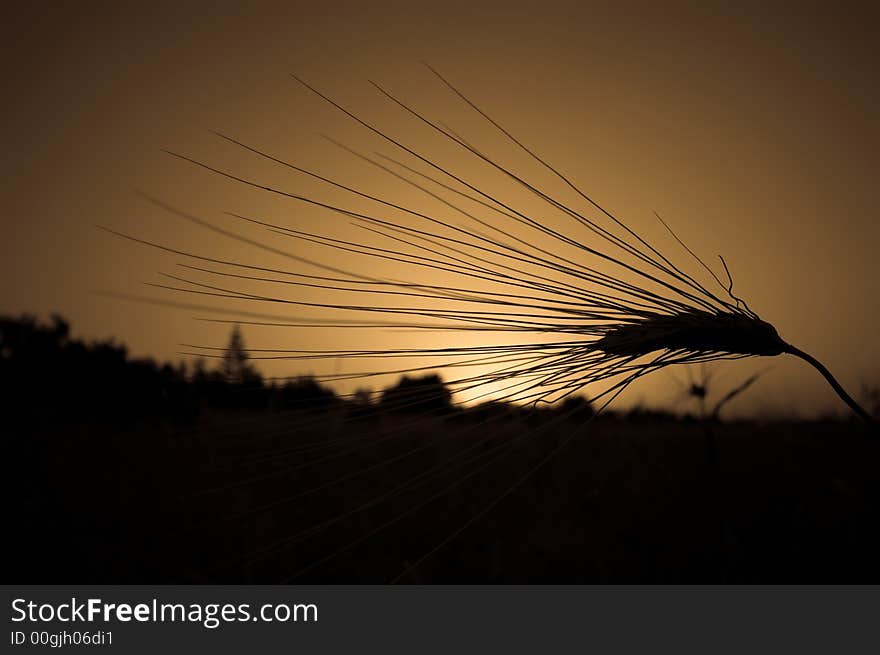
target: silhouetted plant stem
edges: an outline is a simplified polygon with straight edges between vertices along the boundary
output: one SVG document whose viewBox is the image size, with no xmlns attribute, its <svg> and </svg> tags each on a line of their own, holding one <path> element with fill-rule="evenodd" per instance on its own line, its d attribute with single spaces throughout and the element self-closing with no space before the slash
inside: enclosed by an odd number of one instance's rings
<svg viewBox="0 0 880 655">
<path fill-rule="evenodd" d="M 787 343 L 785 351 L 804 360 L 820 372 L 839 396 L 853 411 L 861 419 L 866 423 L 870 425 L 876 425 L 876 422 L 871 415 L 854 400 L 843 388 L 827 368 L 815 358 L 809 354 Z"/>
</svg>

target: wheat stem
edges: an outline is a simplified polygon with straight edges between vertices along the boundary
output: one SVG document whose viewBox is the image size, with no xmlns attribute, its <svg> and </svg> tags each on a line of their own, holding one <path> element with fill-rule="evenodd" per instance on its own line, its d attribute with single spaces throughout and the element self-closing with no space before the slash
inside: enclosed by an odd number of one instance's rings
<svg viewBox="0 0 880 655">
<path fill-rule="evenodd" d="M 827 368 L 815 358 L 809 354 L 787 343 L 784 351 L 802 359 L 811 365 L 820 372 L 843 401 L 852 409 L 855 414 L 867 424 L 872 425 L 877 423 L 872 416 L 851 397 L 843 388 Z"/>
</svg>

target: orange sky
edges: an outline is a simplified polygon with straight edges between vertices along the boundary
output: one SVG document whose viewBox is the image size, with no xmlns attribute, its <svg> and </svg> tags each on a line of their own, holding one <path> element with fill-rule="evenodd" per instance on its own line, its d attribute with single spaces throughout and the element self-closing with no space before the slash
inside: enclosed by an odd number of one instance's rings
<svg viewBox="0 0 880 655">
<path fill-rule="evenodd" d="M 363 150 L 393 153 L 296 84 L 288 75 L 293 71 L 375 121 L 426 148 L 441 148 L 368 85 L 371 78 L 547 183 L 548 179 L 465 110 L 419 62 L 427 59 L 494 117 L 637 230 L 682 257 L 651 213 L 656 209 L 706 261 L 725 255 L 740 294 L 789 341 L 822 359 L 856 396 L 862 383 L 880 385 L 876 338 L 880 309 L 875 260 L 879 234 L 875 188 L 880 154 L 875 17 L 845 7 L 821 12 L 804 3 L 773 10 L 739 3 L 723 10 L 654 3 L 458 3 L 292 3 L 272 5 L 157 4 L 6 10 L 13 37 L 4 43 L 5 238 L 0 246 L 4 266 L 0 312 L 63 313 L 82 337 L 119 337 L 135 353 L 175 359 L 182 342 L 224 346 L 229 327 L 193 321 L 198 312 L 112 300 L 94 293 L 101 289 L 202 303 L 141 285 L 160 280 L 156 272 L 179 272 L 178 259 L 107 235 L 96 224 L 209 255 L 292 268 L 290 263 L 213 234 L 158 209 L 134 194 L 137 188 L 216 224 L 270 240 L 305 257 L 334 260 L 329 251 L 245 227 L 222 213 L 230 210 L 302 229 L 352 237 L 358 234 L 332 214 L 262 193 L 207 173 L 161 152 L 167 148 L 284 189 L 342 202 L 342 197 L 220 141 L 207 130 L 220 130 L 297 163 L 406 202 L 438 210 L 412 191 L 388 181 L 319 137 L 324 132 Z M 777 359 L 717 366 L 720 387 L 734 385 L 756 368 L 770 367 L 758 384 L 737 402 L 735 413 L 843 411 L 820 377 L 800 362 Z M 252 347 L 295 348 L 381 344 L 388 336 L 245 327 L 245 339 Z M 623 403 L 669 404 L 678 389 L 662 371 L 629 392 Z M 352 362 L 330 362 L 329 368 L 286 362 L 263 367 L 269 374 L 352 371 Z M 345 264 L 391 276 L 394 270 L 351 258 Z M 393 336 L 408 344 L 416 335 Z M 444 343 L 434 334 L 427 345 Z"/>
</svg>

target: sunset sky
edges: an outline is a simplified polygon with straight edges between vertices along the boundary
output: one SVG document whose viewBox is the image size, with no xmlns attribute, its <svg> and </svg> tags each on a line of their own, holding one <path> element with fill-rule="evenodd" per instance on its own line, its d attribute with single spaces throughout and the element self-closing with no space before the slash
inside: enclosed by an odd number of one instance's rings
<svg viewBox="0 0 880 655">
<path fill-rule="evenodd" d="M 177 360 L 186 343 L 224 347 L 231 326 L 194 320 L 210 313 L 109 298 L 102 291 L 219 307 L 245 306 L 147 287 L 144 282 L 167 283 L 158 272 L 181 275 L 180 258 L 109 235 L 97 225 L 201 255 L 316 274 L 313 270 L 199 227 L 144 200 L 139 191 L 220 227 L 335 266 L 429 285 L 438 280 L 284 237 L 226 215 L 228 211 L 302 230 L 355 240 L 361 233 L 338 215 L 222 178 L 163 152 L 171 150 L 263 184 L 345 205 L 347 197 L 223 141 L 209 131 L 216 130 L 326 176 L 434 213 L 446 211 L 322 138 L 324 133 L 365 153 L 399 154 L 295 82 L 293 72 L 375 123 L 452 164 L 457 156 L 368 84 L 374 81 L 546 186 L 560 185 L 458 101 L 420 62 L 428 61 L 502 125 L 678 263 L 695 265 L 653 216 L 655 209 L 695 252 L 716 268 L 721 253 L 730 267 L 737 293 L 788 341 L 818 357 L 856 397 L 862 385 L 880 386 L 877 176 L 880 166 L 876 17 L 840 5 L 821 11 L 804 2 L 777 6 L 642 3 L 478 2 L 435 3 L 117 3 L 61 3 L 5 9 L 4 187 L 5 207 L 0 313 L 67 316 L 79 337 L 120 339 L 135 354 Z M 731 407 L 733 413 L 843 413 L 844 407 L 816 372 L 797 360 L 782 358 L 713 365 L 722 392 L 761 368 L 762 380 Z M 440 348 L 451 335 L 244 327 L 245 340 L 251 348 L 352 348 L 416 343 Z M 629 390 L 620 405 L 677 403 L 685 372 L 658 373 Z M 268 375 L 353 372 L 364 363 L 271 361 L 259 367 Z M 540 221 L 542 206 L 462 159 L 462 172 L 526 207 Z M 249 311 L 294 316 L 294 310 L 250 304 Z M 283 290 L 288 297 L 322 300 L 313 290 Z"/>
</svg>

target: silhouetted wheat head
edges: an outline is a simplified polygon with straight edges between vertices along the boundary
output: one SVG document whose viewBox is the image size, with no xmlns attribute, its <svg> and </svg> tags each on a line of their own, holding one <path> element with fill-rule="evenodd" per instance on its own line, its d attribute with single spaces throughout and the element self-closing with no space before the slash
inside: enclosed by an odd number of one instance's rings
<svg viewBox="0 0 880 655">
<path fill-rule="evenodd" d="M 229 136 L 215 133 L 230 144 L 358 203 L 347 205 L 265 184 L 244 170 L 230 171 L 182 154 L 169 153 L 228 180 L 323 211 L 328 210 L 359 227 L 362 240 L 312 232 L 251 216 L 230 215 L 250 228 L 266 229 L 273 239 L 267 242 L 214 224 L 153 199 L 158 206 L 255 249 L 296 262 L 294 271 L 223 259 L 125 235 L 119 235 L 185 257 L 190 276 L 170 275 L 174 282 L 155 286 L 181 293 L 322 313 L 320 317 L 292 317 L 228 310 L 234 322 L 324 330 L 341 328 L 345 340 L 357 330 L 402 329 L 445 336 L 438 347 L 355 348 L 344 342 L 339 349 L 252 351 L 254 359 L 345 360 L 372 362 L 357 372 L 320 376 L 330 381 L 440 369 L 459 403 L 490 398 L 526 404 L 553 403 L 583 389 L 603 406 L 636 379 L 668 365 L 786 354 L 798 356 L 813 365 L 857 415 L 868 422 L 871 417 L 847 394 L 822 364 L 788 343 L 733 292 L 733 282 L 723 258 L 724 282 L 657 216 L 701 274 L 688 273 L 512 135 L 438 73 L 430 69 L 460 103 L 559 187 L 553 191 L 468 141 L 451 128 L 433 120 L 378 85 L 374 85 L 394 110 L 458 153 L 451 164 L 361 117 L 304 81 L 299 82 L 374 138 L 394 149 L 394 154 L 366 155 L 333 141 L 353 158 L 425 200 L 425 205 L 405 202 L 374 187 L 365 188 L 321 174 Z M 336 254 L 331 264 L 284 249 L 284 239 Z M 351 260 L 394 268 L 394 275 L 380 275 L 368 264 L 356 270 L 340 262 Z M 276 292 L 280 288 L 322 293 L 310 301 Z M 478 176 L 461 170 L 465 161 L 486 171 Z M 193 346 L 189 351 L 208 356 L 217 349 Z M 407 362 L 404 366 L 390 365 L 396 357 Z M 489 175 L 501 182 L 490 189 Z"/>
</svg>

